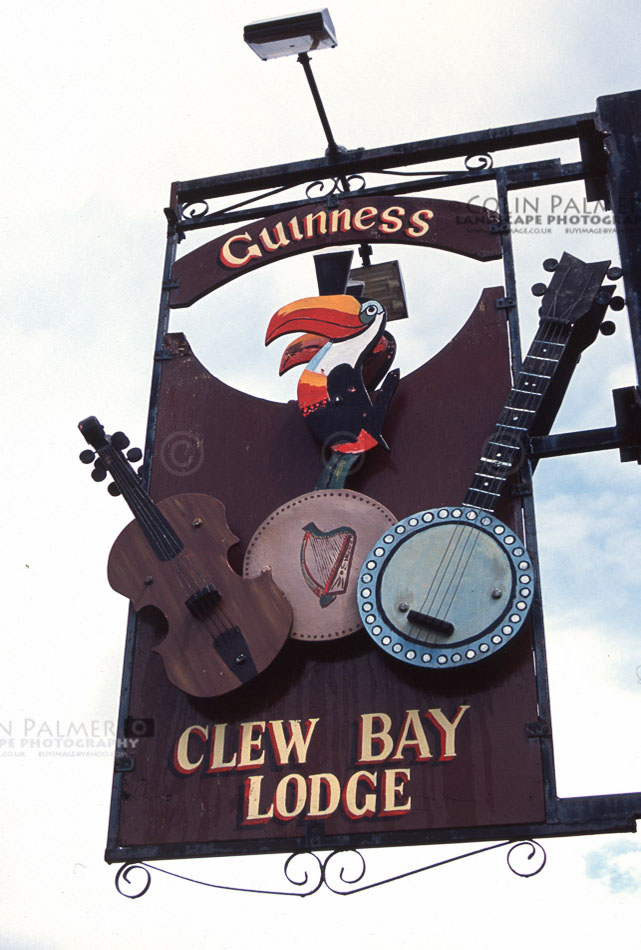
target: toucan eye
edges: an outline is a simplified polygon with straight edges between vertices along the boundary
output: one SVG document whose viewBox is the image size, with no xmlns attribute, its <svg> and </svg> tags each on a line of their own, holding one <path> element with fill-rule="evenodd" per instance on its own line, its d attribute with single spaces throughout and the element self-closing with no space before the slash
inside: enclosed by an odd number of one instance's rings
<svg viewBox="0 0 641 950">
<path fill-rule="evenodd" d="M 378 312 L 378 308 L 375 303 L 371 303 L 366 306 L 363 312 L 363 316 L 367 317 L 367 322 L 369 322 L 376 316 Z"/>
</svg>

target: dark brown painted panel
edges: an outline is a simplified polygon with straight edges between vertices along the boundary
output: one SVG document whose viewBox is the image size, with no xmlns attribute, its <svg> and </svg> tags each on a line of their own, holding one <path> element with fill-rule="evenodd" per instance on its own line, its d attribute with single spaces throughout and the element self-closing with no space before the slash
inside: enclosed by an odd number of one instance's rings
<svg viewBox="0 0 641 950">
<path fill-rule="evenodd" d="M 387 197 L 339 199 L 334 206 L 323 201 L 244 225 L 186 254 L 175 262 L 171 277 L 178 284 L 170 293 L 170 306 L 176 308 L 189 306 L 216 288 L 257 268 L 289 256 L 334 245 L 356 244 L 362 242 L 403 244 L 434 247 L 484 261 L 501 259 L 500 237 L 489 228 L 496 217 L 484 208 L 453 201 L 433 198 Z"/>
<path fill-rule="evenodd" d="M 525 724 L 536 720 L 536 692 L 529 627 L 495 657 L 460 671 L 422 671 L 389 658 L 362 632 L 329 643 L 288 642 L 275 661 L 256 679 L 218 700 L 193 699 L 169 684 L 160 657 L 151 650 L 163 636 L 162 625 L 148 612 L 139 625 L 134 658 L 130 716 L 153 721 L 153 736 L 141 738 L 133 752 L 134 768 L 123 775 L 118 845 L 134 848 L 205 843 L 211 851 L 284 849 L 316 833 L 330 847 L 359 834 L 376 843 L 434 829 L 541 822 L 545 818 L 539 742 L 526 737 Z M 240 571 L 245 545 L 267 515 L 288 500 L 312 489 L 322 466 L 319 450 L 294 403 L 283 405 L 241 394 L 211 376 L 198 361 L 181 334 L 166 338 L 170 359 L 164 363 L 151 494 L 156 500 L 181 492 L 209 492 L 223 500 L 231 530 L 241 539 L 231 562 Z M 485 289 L 473 315 L 453 340 L 425 365 L 402 380 L 384 429 L 392 453 L 376 448 L 348 487 L 373 497 L 401 518 L 423 508 L 461 502 L 487 435 L 492 431 L 509 387 L 507 335 L 503 313 L 494 306 L 502 288 Z M 278 763 L 280 721 L 299 720 L 302 737 L 312 730 L 305 762 Z M 321 788 L 319 808 L 337 785 L 344 796 L 331 815 L 309 818 L 308 788 Z M 371 748 L 381 761 L 359 761 L 359 736 L 368 723 L 391 736 L 373 740 Z M 172 448 L 187 437 L 193 439 L 193 463 L 178 470 Z M 458 709 L 466 706 L 454 731 L 456 756 L 448 758 L 440 722 L 454 723 Z M 244 819 L 268 814 L 279 781 L 289 786 L 280 803 L 282 815 L 244 824 Z M 297 792 L 305 789 L 306 803 L 298 816 L 287 819 Z M 241 732 L 245 736 L 244 759 L 265 756 L 261 764 L 242 768 Z M 518 512 L 509 502 L 499 514 L 513 521 Z M 188 727 L 195 727 L 181 750 L 175 745 Z M 350 811 L 369 810 L 373 813 L 350 818 Z M 250 788 L 256 796 L 251 806 L 245 797 Z M 409 742 L 394 755 L 403 735 Z M 213 750 L 214 730 L 221 743 Z"/>
</svg>

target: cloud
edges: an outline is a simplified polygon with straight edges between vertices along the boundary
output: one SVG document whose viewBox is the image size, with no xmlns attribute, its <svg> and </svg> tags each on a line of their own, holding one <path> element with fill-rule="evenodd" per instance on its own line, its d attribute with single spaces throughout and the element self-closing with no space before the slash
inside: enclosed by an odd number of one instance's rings
<svg viewBox="0 0 641 950">
<path fill-rule="evenodd" d="M 606 883 L 611 893 L 631 893 L 641 890 L 641 861 L 638 856 L 641 852 L 641 846 L 624 841 L 617 841 L 609 844 L 600 850 L 589 853 L 586 857 L 586 873 L 588 877 Z M 636 859 L 632 861 L 626 861 L 626 856 L 636 855 Z M 629 862 L 632 866 L 626 867 Z"/>
</svg>

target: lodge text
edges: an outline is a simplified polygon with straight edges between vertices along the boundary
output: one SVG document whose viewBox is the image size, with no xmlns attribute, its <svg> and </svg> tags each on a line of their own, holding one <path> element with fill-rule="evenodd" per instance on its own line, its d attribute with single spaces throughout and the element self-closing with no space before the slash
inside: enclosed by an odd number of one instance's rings
<svg viewBox="0 0 641 950">
<path fill-rule="evenodd" d="M 179 775 L 260 771 L 265 774 L 250 774 L 241 782 L 243 825 L 290 820 L 299 817 L 314 819 L 325 818 L 341 808 L 351 820 L 401 815 L 411 811 L 411 767 L 450 762 L 457 757 L 457 730 L 469 706 L 461 704 L 454 714 L 447 715 L 441 708 L 406 710 L 400 722 L 395 723 L 386 712 L 362 713 L 355 724 L 356 755 L 341 778 L 329 771 L 310 771 L 324 764 L 313 754 L 314 740 L 322 730 L 319 718 L 241 722 L 237 730 L 228 723 L 189 725 L 180 735 L 173 746 L 173 767 Z M 288 774 L 279 774 L 287 766 Z"/>
</svg>

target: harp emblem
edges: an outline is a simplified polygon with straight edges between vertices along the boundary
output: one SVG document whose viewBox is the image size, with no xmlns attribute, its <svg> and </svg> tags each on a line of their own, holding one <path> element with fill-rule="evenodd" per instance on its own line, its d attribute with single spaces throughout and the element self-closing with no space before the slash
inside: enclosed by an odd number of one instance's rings
<svg viewBox="0 0 641 950">
<path fill-rule="evenodd" d="M 327 607 L 341 594 L 347 589 L 349 577 L 356 541 L 356 532 L 351 528 L 344 526 L 325 532 L 320 530 L 312 521 L 302 528 L 304 534 L 300 552 L 301 570 L 306 583 L 319 599 L 321 608 Z"/>
</svg>

